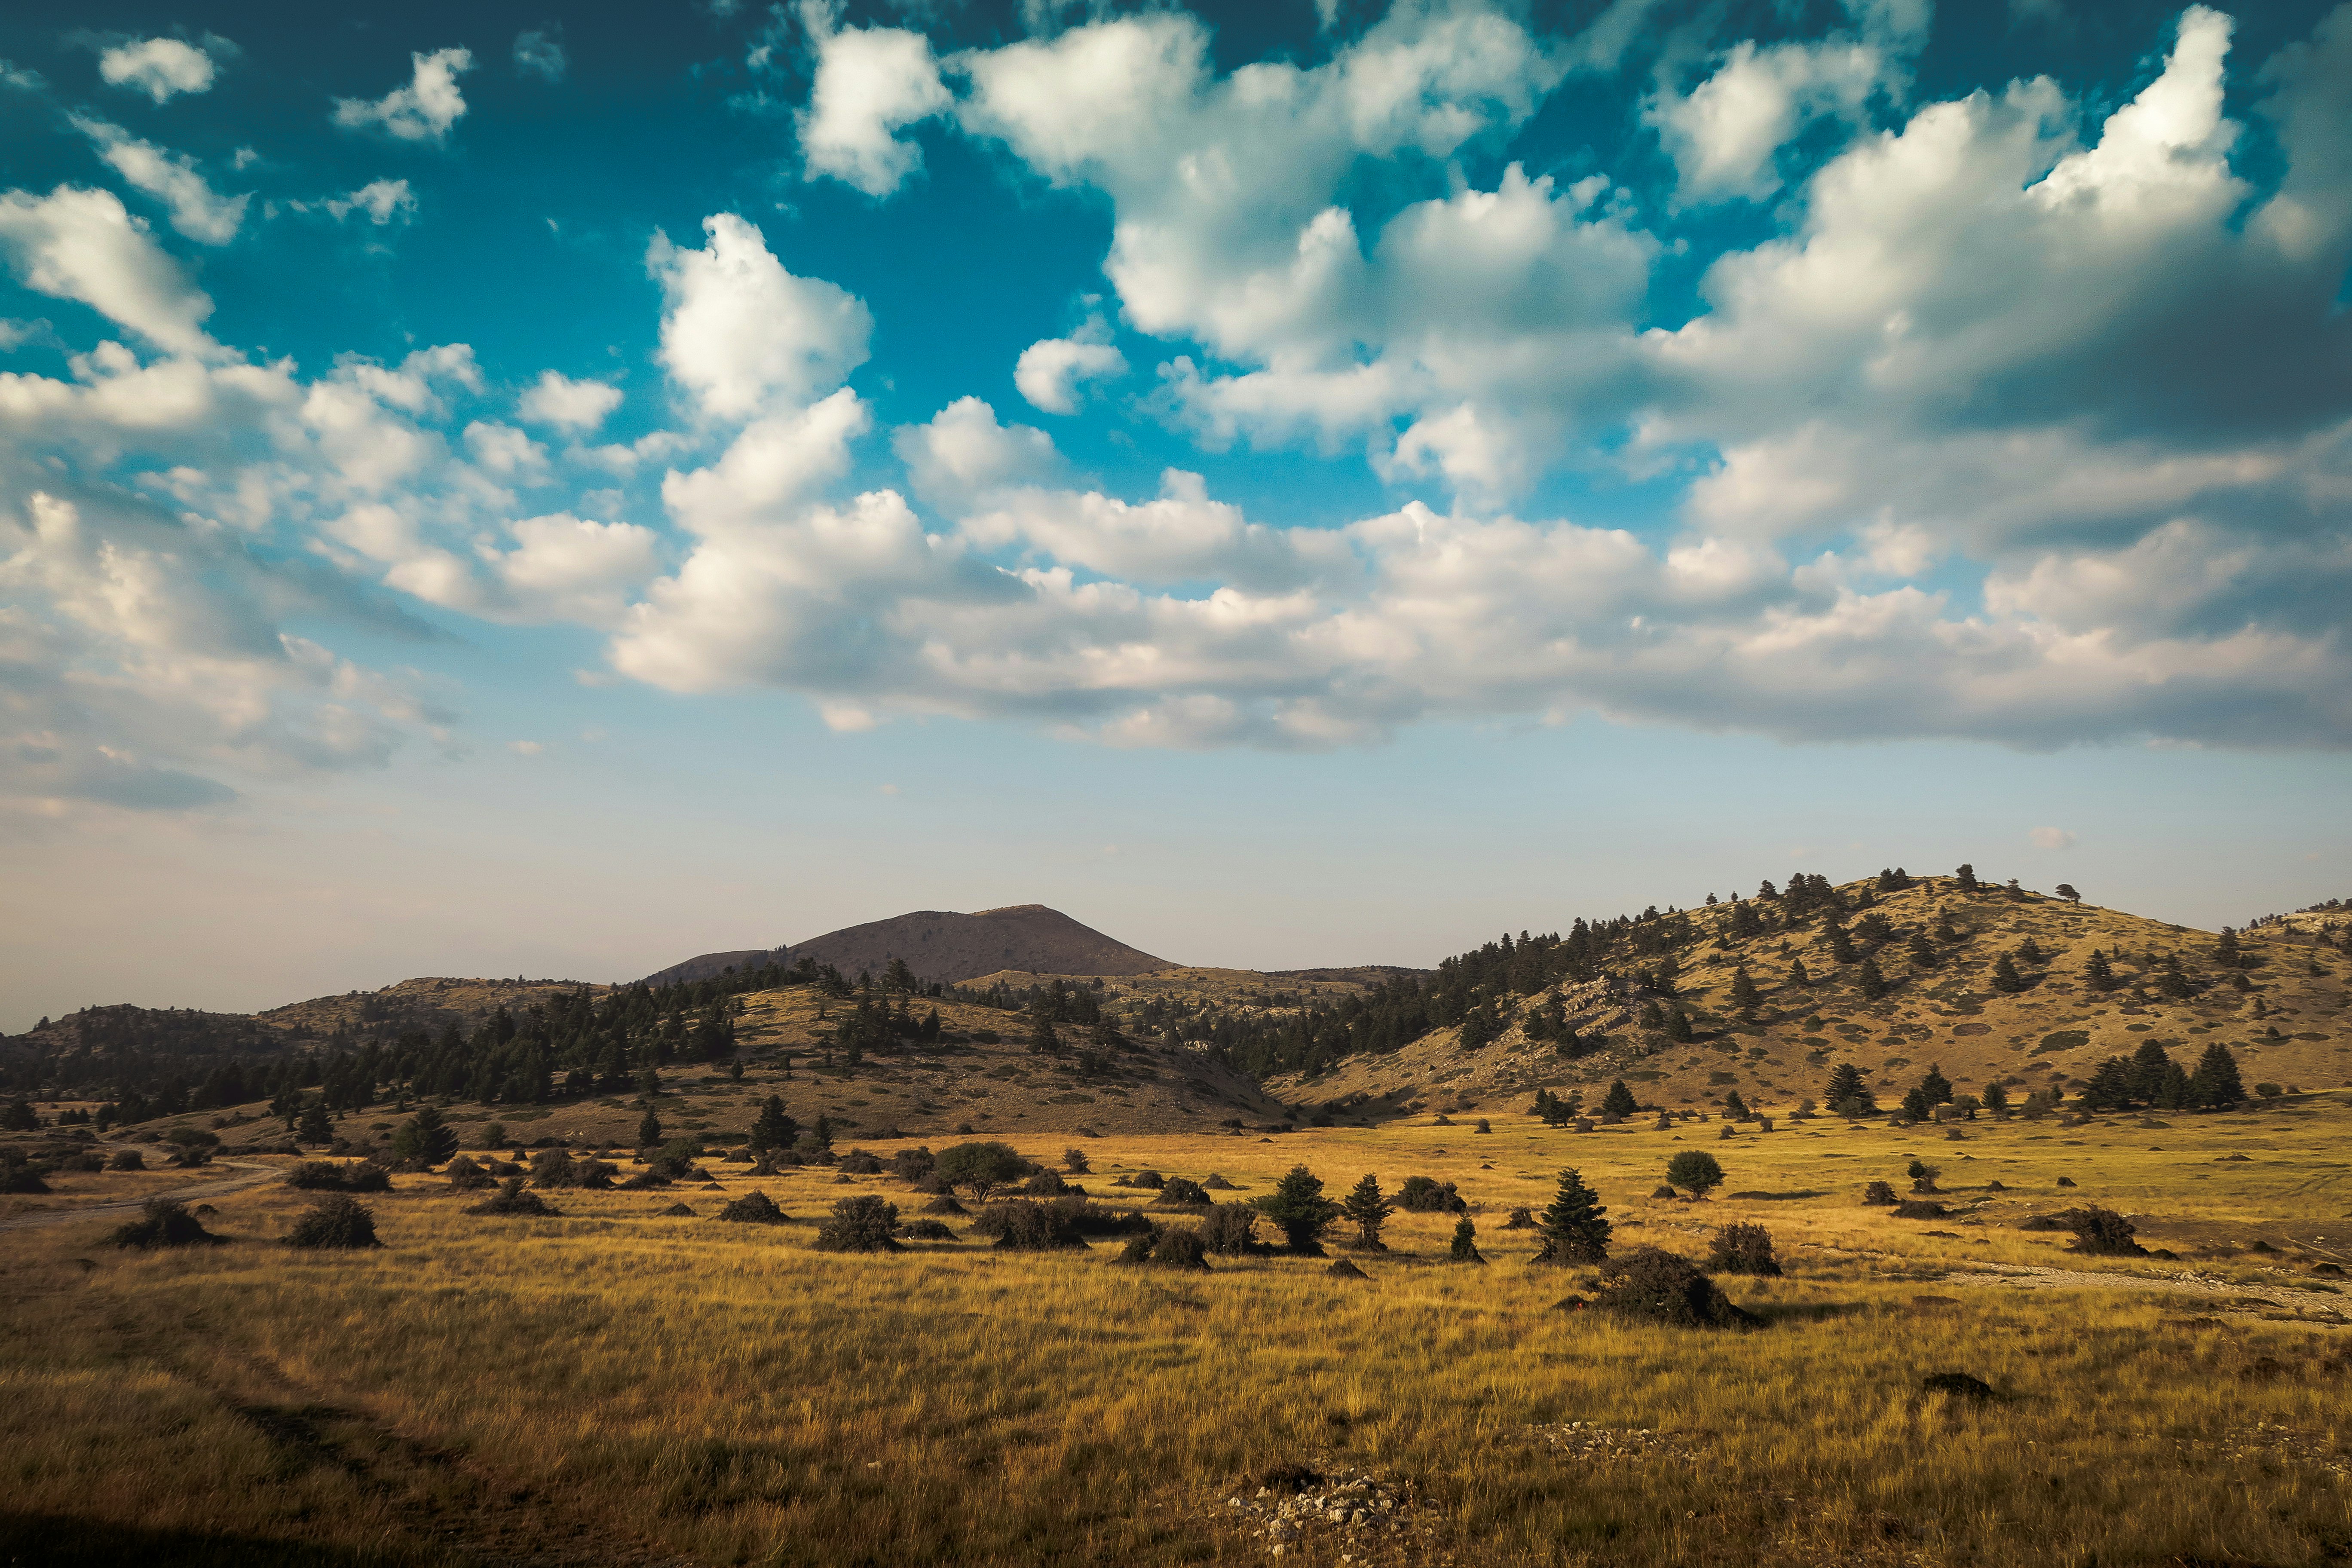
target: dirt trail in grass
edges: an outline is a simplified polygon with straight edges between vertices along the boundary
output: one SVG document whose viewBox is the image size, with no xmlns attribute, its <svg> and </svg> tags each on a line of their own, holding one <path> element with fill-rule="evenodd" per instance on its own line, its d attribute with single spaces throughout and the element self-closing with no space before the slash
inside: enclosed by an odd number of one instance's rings
<svg viewBox="0 0 2352 1568">
<path fill-rule="evenodd" d="M 278 1168 L 244 1161 L 221 1160 L 218 1163 L 253 1173 L 145 1195 L 142 1197 L 29 1213 L 0 1220 L 0 1231 L 58 1225 L 99 1215 L 135 1213 L 154 1198 L 166 1198 L 187 1202 L 226 1194 L 270 1183 L 284 1174 Z"/>
<path fill-rule="evenodd" d="M 2157 1277 L 2121 1272 L 2099 1272 L 2024 1265 L 2003 1266 L 1945 1275 L 1941 1284 L 2045 1290 L 2079 1288 L 2146 1290 L 2196 1297 L 2218 1304 L 2286 1308 L 2342 1316 L 2345 1299 L 2289 1285 L 2252 1287 L 2230 1281 L 2208 1279 L 2192 1275 Z"/>
</svg>

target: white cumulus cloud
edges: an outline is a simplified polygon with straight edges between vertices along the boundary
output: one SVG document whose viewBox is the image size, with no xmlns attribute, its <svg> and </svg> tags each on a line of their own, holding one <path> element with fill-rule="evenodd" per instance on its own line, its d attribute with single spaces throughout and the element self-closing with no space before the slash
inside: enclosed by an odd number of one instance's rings
<svg viewBox="0 0 2352 1568">
<path fill-rule="evenodd" d="M 412 54 L 413 76 L 409 84 L 394 89 L 379 100 L 337 99 L 332 122 L 349 129 L 376 128 L 399 140 L 439 142 L 468 110 L 456 79 L 473 67 L 471 52 L 462 47 Z"/>
<path fill-rule="evenodd" d="M 101 157 L 134 187 L 166 204 L 173 228 L 188 237 L 208 245 L 226 245 L 236 237 L 251 198 L 249 193 L 226 198 L 215 193 L 187 155 L 173 153 L 136 138 L 112 123 L 84 116 L 74 116 L 71 123 L 97 145 Z"/>
<path fill-rule="evenodd" d="M 661 359 L 670 376 L 691 395 L 703 416 L 716 418 L 749 417 L 772 400 L 800 402 L 829 389 L 866 359 L 873 320 L 863 301 L 828 281 L 794 276 L 770 252 L 759 228 L 735 214 L 719 214 L 705 218 L 706 247 L 683 249 L 657 234 L 647 253 L 648 270 L 662 284 L 667 306 L 661 327 Z"/>
<path fill-rule="evenodd" d="M 947 109 L 950 100 L 927 38 L 920 33 L 897 28 L 836 28 L 834 6 L 822 0 L 804 0 L 801 11 L 818 60 L 809 104 L 795 116 L 807 178 L 832 177 L 877 197 L 897 190 L 921 165 L 921 149 L 898 132 Z"/>
<path fill-rule="evenodd" d="M 175 38 L 155 37 L 117 45 L 101 51 L 99 63 L 100 78 L 109 84 L 145 92 L 159 105 L 179 93 L 203 93 L 213 86 L 215 77 L 215 61 L 203 49 Z"/>
<path fill-rule="evenodd" d="M 596 429 L 624 398 L 620 388 L 595 380 L 573 380 L 550 368 L 518 401 L 518 411 L 525 420 L 554 426 L 572 434 L 584 435 Z"/>
</svg>

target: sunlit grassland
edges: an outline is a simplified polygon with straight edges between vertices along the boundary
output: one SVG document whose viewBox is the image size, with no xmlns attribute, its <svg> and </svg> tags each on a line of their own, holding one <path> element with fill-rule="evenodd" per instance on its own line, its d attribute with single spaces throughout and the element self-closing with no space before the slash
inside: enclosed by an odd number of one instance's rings
<svg viewBox="0 0 2352 1568">
<path fill-rule="evenodd" d="M 558 1220 L 479 1219 L 427 1176 L 374 1198 L 383 1251 L 314 1257 L 273 1243 L 305 1196 L 272 1187 L 218 1200 L 230 1247 L 163 1258 L 115 1254 L 97 1223 L 0 1235 L 9 1330 L 0 1346 L 0 1507 L 14 1515 L 292 1541 L 420 1561 L 457 1560 L 509 1517 L 580 1531 L 618 1562 L 641 1549 L 691 1561 L 833 1563 L 1266 1561 L 1266 1546 L 1218 1517 L 1220 1502 L 1272 1465 L 1336 1459 L 1422 1485 L 1436 1548 L 1468 1563 L 2313 1563 L 2352 1546 L 2340 1425 L 2352 1331 L 2126 1289 L 2021 1292 L 1937 1283 L 1955 1268 L 2077 1262 L 2015 1218 L 2087 1199 L 2143 1215 L 2146 1239 L 2189 1252 L 2191 1236 L 2330 1247 L 2352 1236 L 2344 1104 L 2317 1100 L 2278 1112 L 2060 1129 L 2054 1121 L 1970 1124 L 1966 1139 L 1831 1121 L 1718 1141 L 1717 1122 L 1570 1132 L 1502 1115 L 1485 1136 L 1467 1126 L 1083 1141 L 1099 1197 L 1122 1168 L 1232 1179 L 1252 1194 L 1302 1161 L 1339 1191 L 1370 1170 L 1391 1188 L 1416 1173 L 1460 1184 L 1491 1265 L 1446 1262 L 1453 1216 L 1398 1215 L 1367 1282 L 1331 1280 L 1319 1261 L 1271 1258 L 1190 1275 L 1115 1266 L 1116 1247 L 1038 1258 L 958 1243 L 871 1258 L 814 1251 L 814 1226 L 723 1226 L 708 1190 L 556 1194 Z M 1507 1211 L 1542 1204 L 1561 1164 L 1578 1164 L 1626 1226 L 1617 1240 L 1702 1251 L 1706 1228 L 1738 1217 L 1772 1226 L 1790 1275 L 1725 1282 L 1767 1325 L 1720 1334 L 1636 1328 L 1554 1308 L 1578 1277 L 1530 1267 Z M 1607 1464 L 1566 1456 L 1530 1437 L 1529 1425 L 1576 1420 L 1671 1433 L 1676 1454 Z M 1917 1224 L 1855 1205 L 1864 1180 L 1895 1181 L 1915 1152 L 1941 1165 L 1954 1219 Z M 855 1191 L 908 1197 L 899 1183 L 810 1170 L 759 1180 L 718 1164 L 730 1194 L 760 1186 L 802 1219 Z M 1734 1191 L 1821 1192 L 1815 1199 L 1672 1203 L 1650 1199 L 1672 1151 L 1716 1152 Z M 2244 1254 L 2193 1267 L 2276 1300 L 2308 1276 Z M 2004 1395 L 1980 1407 L 1920 1393 L 1923 1373 L 1969 1371 Z M 1351 1546 L 1311 1542 L 1284 1560 L 1332 1561 Z M 2185 1260 L 2083 1265 L 2161 1277 Z M 1963 1207 L 1993 1178 L 2011 1188 L 1978 1216 Z M 1016 1142 L 1051 1162 L 1067 1140 Z M 658 1217 L 681 1196 L 705 1217 Z M 2242 1451 L 2275 1426 L 2291 1443 Z M 276 1418 L 308 1412 L 296 1442 Z"/>
</svg>

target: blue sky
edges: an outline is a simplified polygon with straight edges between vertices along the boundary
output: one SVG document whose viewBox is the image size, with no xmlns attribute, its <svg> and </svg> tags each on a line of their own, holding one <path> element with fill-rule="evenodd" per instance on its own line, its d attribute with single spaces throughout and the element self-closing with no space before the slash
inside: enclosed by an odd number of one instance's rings
<svg viewBox="0 0 2352 1568">
<path fill-rule="evenodd" d="M 702 948 L 781 942 L 908 909 L 1045 900 L 1168 957 L 1229 963 L 1423 963 L 1491 935 L 1786 876 L 1955 862 L 2206 925 L 2347 891 L 2351 716 L 2352 11 L 2318 5 L 1475 5 L 1100 8 L 1029 5 L 18 8 L 0 22 L 0 859 L 10 888 L 0 1027 L 100 1000 L 244 1006 L 432 972 L 629 976 Z"/>
</svg>

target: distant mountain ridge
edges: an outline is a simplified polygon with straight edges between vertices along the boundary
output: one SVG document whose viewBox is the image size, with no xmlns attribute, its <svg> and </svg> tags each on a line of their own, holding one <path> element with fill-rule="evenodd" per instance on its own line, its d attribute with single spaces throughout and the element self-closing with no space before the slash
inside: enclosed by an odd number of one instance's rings
<svg viewBox="0 0 2352 1568">
<path fill-rule="evenodd" d="M 1042 904 L 1024 904 L 966 913 L 926 910 L 846 928 L 799 942 L 765 950 L 738 950 L 700 954 L 646 977 L 651 984 L 713 977 L 730 966 L 740 970 L 772 963 L 790 966 L 804 958 L 853 977 L 862 971 L 878 975 L 893 957 L 903 960 L 921 980 L 952 983 L 1008 970 L 1073 975 L 1118 976 L 1175 968 L 1177 964 L 1121 942 Z"/>
</svg>

